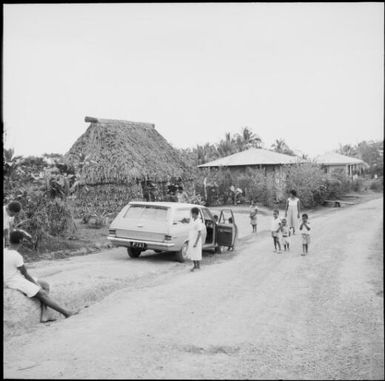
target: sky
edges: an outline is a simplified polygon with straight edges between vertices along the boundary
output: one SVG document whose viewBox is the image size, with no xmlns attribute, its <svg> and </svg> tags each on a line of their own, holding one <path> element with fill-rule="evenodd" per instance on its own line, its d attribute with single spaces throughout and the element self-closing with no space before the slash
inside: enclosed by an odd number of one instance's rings
<svg viewBox="0 0 385 381">
<path fill-rule="evenodd" d="M 228 132 L 235 134 L 247 126 L 260 136 L 267 149 L 277 138 L 283 138 L 290 147 L 312 156 L 337 148 L 340 143 L 355 144 L 362 140 L 383 139 L 384 101 L 384 3 L 210 3 L 191 4 L 30 4 L 4 5 L 3 66 L 3 121 L 5 133 L 4 147 L 14 148 L 16 155 L 40 155 L 44 153 L 65 153 L 88 127 L 84 116 L 154 123 L 155 127 L 174 147 L 185 148 L 208 142 L 216 143 Z"/>
</svg>

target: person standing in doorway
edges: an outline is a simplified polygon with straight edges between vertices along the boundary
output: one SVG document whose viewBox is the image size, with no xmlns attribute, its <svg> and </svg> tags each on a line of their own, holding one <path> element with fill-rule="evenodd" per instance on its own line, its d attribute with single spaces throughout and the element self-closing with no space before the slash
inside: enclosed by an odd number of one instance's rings
<svg viewBox="0 0 385 381">
<path fill-rule="evenodd" d="M 202 259 L 202 238 L 203 224 L 199 216 L 199 208 L 195 207 L 191 209 L 191 213 L 192 219 L 191 219 L 189 235 L 188 249 L 187 256 L 192 260 L 194 265 L 191 271 L 195 271 L 196 269 L 200 269 L 200 262 Z"/>
<path fill-rule="evenodd" d="M 291 189 L 289 198 L 287 199 L 286 206 L 285 218 L 287 218 L 288 228 L 293 230 L 293 236 L 298 225 L 298 221 L 300 217 L 300 200 L 297 196 L 297 194 L 296 190 L 292 190 Z"/>
</svg>

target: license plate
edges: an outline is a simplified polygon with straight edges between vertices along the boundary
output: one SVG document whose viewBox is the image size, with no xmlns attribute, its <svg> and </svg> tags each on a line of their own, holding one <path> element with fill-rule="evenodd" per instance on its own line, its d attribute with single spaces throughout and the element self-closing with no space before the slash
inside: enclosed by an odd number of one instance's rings
<svg viewBox="0 0 385 381">
<path fill-rule="evenodd" d="M 141 243 L 133 242 L 131 243 L 131 247 L 140 248 L 144 249 L 145 247 L 145 243 Z"/>
</svg>

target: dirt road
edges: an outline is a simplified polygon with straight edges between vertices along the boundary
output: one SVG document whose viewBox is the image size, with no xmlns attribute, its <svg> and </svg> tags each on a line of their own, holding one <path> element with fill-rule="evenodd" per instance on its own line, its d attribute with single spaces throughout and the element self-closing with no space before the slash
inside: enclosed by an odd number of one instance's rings
<svg viewBox="0 0 385 381">
<path fill-rule="evenodd" d="M 84 310 L 77 316 L 38 328 L 32 332 L 6 340 L 4 350 L 4 376 L 22 378 L 223 378 L 304 379 L 383 379 L 383 299 L 382 276 L 383 253 L 382 240 L 382 198 L 312 219 L 312 242 L 309 256 L 300 257 L 301 244 L 299 235 L 294 237 L 291 252 L 281 255 L 273 254 L 271 239 L 267 232 L 244 242 L 233 259 L 204 267 L 200 272 L 189 273 L 188 267 L 176 267 L 176 274 L 169 269 L 149 282 L 136 281 Z"/>
</svg>

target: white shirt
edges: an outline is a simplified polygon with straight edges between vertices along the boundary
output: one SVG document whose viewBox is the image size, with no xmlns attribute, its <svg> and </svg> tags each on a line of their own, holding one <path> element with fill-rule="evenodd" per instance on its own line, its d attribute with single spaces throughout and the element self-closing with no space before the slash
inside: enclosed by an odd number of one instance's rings
<svg viewBox="0 0 385 381">
<path fill-rule="evenodd" d="M 3 206 L 3 230 L 7 229 L 10 230 L 10 227 L 13 222 L 14 218 L 14 217 L 9 216 L 7 209 L 7 205 Z"/>
<path fill-rule="evenodd" d="M 24 277 L 17 268 L 23 266 L 24 263 L 23 258 L 16 250 L 12 250 L 5 247 L 3 255 L 3 280 L 5 284 L 10 281 L 16 278 L 20 277 L 24 278 Z"/>
<path fill-rule="evenodd" d="M 300 228 L 300 232 L 303 234 L 310 235 L 310 231 L 312 230 L 306 230 L 308 229 L 304 226 L 302 226 L 302 231 Z M 310 225 L 309 221 L 307 221 L 306 224 L 309 228 L 311 228 Z M 300 227 L 302 223 L 302 222 L 301 220 Z"/>
<path fill-rule="evenodd" d="M 275 219 L 274 216 L 271 223 L 271 230 L 272 232 L 276 232 L 279 228 L 280 222 L 281 224 L 281 219 L 279 217 Z"/>
</svg>

